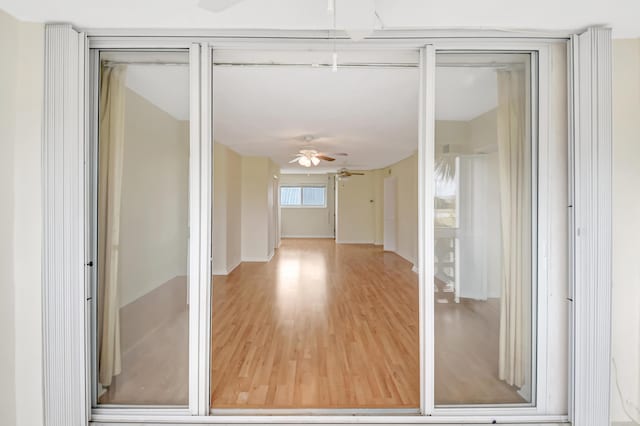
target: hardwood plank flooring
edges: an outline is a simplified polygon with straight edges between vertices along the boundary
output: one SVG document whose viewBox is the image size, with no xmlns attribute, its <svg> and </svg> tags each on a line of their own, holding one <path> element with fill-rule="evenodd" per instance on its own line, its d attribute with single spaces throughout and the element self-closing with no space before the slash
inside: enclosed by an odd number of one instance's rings
<svg viewBox="0 0 640 426">
<path fill-rule="evenodd" d="M 499 299 L 489 299 L 485 302 L 461 298 L 460 303 L 436 303 L 434 315 L 435 323 L 435 357 L 434 361 L 435 375 L 435 401 L 437 405 L 521 403 L 525 402 L 516 388 L 498 379 L 499 340 Z"/>
<path fill-rule="evenodd" d="M 212 407 L 219 408 L 414 408 L 419 406 L 418 290 L 416 273 L 411 272 L 411 264 L 398 256 L 371 245 L 336 245 L 333 240 L 285 240 L 270 263 L 242 263 L 230 276 L 213 278 L 212 354 Z M 523 402 L 517 390 L 497 378 L 498 358 L 499 307 L 497 298 L 484 302 L 464 299 L 458 304 L 453 303 L 452 294 L 436 294 L 435 317 L 435 392 L 437 404 L 489 404 Z M 107 393 L 100 398 L 100 403 L 113 404 L 187 405 L 188 315 L 185 311 L 160 324 L 123 355 L 123 370 Z"/>
<path fill-rule="evenodd" d="M 371 245 L 338 245 L 330 239 L 305 240 L 284 240 L 273 259 L 267 263 L 243 263 L 227 277 L 215 276 L 213 283 L 212 355 L 212 408 L 414 408 L 419 406 L 418 288 L 416 274 L 411 271 L 411 264 L 398 256 Z"/>
</svg>

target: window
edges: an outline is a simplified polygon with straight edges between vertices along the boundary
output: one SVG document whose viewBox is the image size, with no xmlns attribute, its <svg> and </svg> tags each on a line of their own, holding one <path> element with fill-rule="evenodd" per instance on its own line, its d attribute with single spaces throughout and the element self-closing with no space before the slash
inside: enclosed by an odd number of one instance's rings
<svg viewBox="0 0 640 426">
<path fill-rule="evenodd" d="M 307 186 L 303 187 L 297 186 L 284 186 L 280 188 L 280 205 L 283 207 L 326 207 L 326 186 Z"/>
</svg>

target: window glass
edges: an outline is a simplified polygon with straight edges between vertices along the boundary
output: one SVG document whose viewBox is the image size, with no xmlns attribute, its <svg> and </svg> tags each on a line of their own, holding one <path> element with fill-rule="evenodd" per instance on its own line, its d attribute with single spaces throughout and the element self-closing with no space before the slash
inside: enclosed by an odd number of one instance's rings
<svg viewBox="0 0 640 426">
<path fill-rule="evenodd" d="M 97 383 L 97 403 L 102 404 L 135 405 L 188 405 L 188 306 L 187 301 L 188 259 L 189 89 L 188 53 L 102 52 L 100 60 L 97 216 L 97 262 L 98 272 L 94 343 Z"/>
<path fill-rule="evenodd" d="M 533 279 L 534 233 L 534 147 L 531 138 L 530 54 L 463 54 L 443 52 L 437 55 L 436 94 L 434 240 L 435 403 L 439 405 L 526 404 L 533 402 L 534 305 L 535 283 Z"/>
<path fill-rule="evenodd" d="M 326 187 L 322 186 L 284 186 L 280 188 L 280 205 L 286 207 L 326 207 Z"/>
<path fill-rule="evenodd" d="M 326 194 L 326 187 L 302 187 L 302 204 L 306 206 L 325 206 L 326 202 L 325 198 Z"/>
<path fill-rule="evenodd" d="M 297 206 L 301 205 L 302 199 L 302 192 L 300 187 L 281 187 L 280 192 L 280 204 L 283 206 Z"/>
</svg>

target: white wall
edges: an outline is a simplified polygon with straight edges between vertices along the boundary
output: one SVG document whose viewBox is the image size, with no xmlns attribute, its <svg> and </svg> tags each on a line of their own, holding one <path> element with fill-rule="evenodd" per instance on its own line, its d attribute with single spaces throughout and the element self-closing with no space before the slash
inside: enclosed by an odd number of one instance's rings
<svg viewBox="0 0 640 426">
<path fill-rule="evenodd" d="M 42 25 L 19 22 L 0 10 L 0 56 L 2 60 L 0 67 L 0 197 L 3 201 L 0 210 L 0 337 L 2 343 L 0 353 L 0 425 L 37 426 L 43 424 L 42 373 L 41 237 L 41 143 L 43 87 L 43 60 L 44 38 Z"/>
<path fill-rule="evenodd" d="M 611 421 L 630 421 L 624 411 L 622 399 L 626 401 L 627 409 L 640 420 L 640 412 L 632 406 L 640 407 L 640 264 L 638 257 L 640 250 L 640 194 L 637 189 L 640 183 L 640 39 L 613 41 L 613 190 L 612 194 L 613 210 L 613 271 L 612 314 L 613 318 L 612 335 L 612 357 L 618 368 L 617 375 L 612 376 L 611 395 Z M 617 378 L 623 398 L 618 393 L 616 385 Z"/>
<path fill-rule="evenodd" d="M 486 190 L 483 204 L 486 214 L 486 223 L 485 244 L 487 267 L 486 273 L 487 281 L 487 297 L 500 297 L 501 291 L 501 278 L 502 240 L 501 234 L 500 207 L 499 158 L 497 147 L 497 109 L 493 109 L 475 118 L 469 122 L 469 134 L 471 146 L 474 152 L 482 152 L 486 157 L 487 167 L 486 179 Z"/>
<path fill-rule="evenodd" d="M 280 207 L 281 221 L 281 235 L 283 238 L 294 237 L 309 237 L 307 238 L 320 237 L 322 238 L 335 236 L 334 230 L 335 200 L 334 179 L 335 175 L 323 174 L 304 175 L 300 174 L 285 174 L 280 176 L 280 186 L 295 185 L 326 185 L 327 206 L 323 208 L 316 207 L 304 208 L 298 207 L 292 208 Z"/>
<path fill-rule="evenodd" d="M 125 101 L 125 134 L 120 232 L 119 281 L 121 307 L 146 294 L 177 276 L 185 276 L 187 271 L 188 227 L 188 169 L 189 147 L 188 122 L 176 119 L 131 90 L 127 89 Z"/>
</svg>

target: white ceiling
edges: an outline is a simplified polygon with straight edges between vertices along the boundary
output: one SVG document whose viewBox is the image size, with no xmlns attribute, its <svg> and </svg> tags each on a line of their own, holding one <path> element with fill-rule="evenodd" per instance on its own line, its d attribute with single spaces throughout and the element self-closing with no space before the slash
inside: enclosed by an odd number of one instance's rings
<svg viewBox="0 0 640 426">
<path fill-rule="evenodd" d="M 344 68 L 335 73 L 327 68 L 281 67 L 216 67 L 214 74 L 215 85 L 214 100 L 215 140 L 228 146 L 243 155 L 269 156 L 287 172 L 295 170 L 307 172 L 311 170 L 289 162 L 299 150 L 308 146 L 326 153 L 348 152 L 348 157 L 338 157 L 334 163 L 323 162 L 312 172 L 333 171 L 340 167 L 363 169 L 381 168 L 407 157 L 417 149 L 418 127 L 418 92 L 419 76 L 417 68 L 372 68 L 362 69 Z M 317 138 L 310 143 L 304 141 L 306 134 Z"/>
<path fill-rule="evenodd" d="M 70 22 L 80 27 L 89 28 L 247 28 L 274 29 L 331 29 L 332 22 L 326 11 L 327 0 L 246 0 L 220 13 L 215 14 L 198 7 L 198 0 L 54 0 L 0 0 L 0 8 L 22 20 L 42 22 Z M 375 6 L 385 28 L 463 28 L 577 30 L 590 25 L 606 25 L 612 27 L 616 38 L 640 37 L 640 0 L 526 0 L 432 0 L 375 0 Z M 338 0 L 337 10 L 343 10 L 350 0 Z M 348 26 L 339 14 L 337 27 L 342 28 Z"/>
<path fill-rule="evenodd" d="M 495 69 L 488 68 L 442 67 L 438 66 L 436 70 L 436 120 L 469 121 L 484 113 L 497 107 L 497 75 Z"/>
<path fill-rule="evenodd" d="M 126 73 L 126 86 L 175 118 L 179 120 L 189 120 L 189 78 L 188 67 L 183 65 L 128 65 Z"/>
<path fill-rule="evenodd" d="M 228 146 L 242 155 L 270 157 L 286 171 L 320 172 L 334 171 L 338 168 L 370 169 L 381 168 L 407 157 L 417 149 L 418 127 L 418 69 L 410 67 L 396 68 L 341 68 L 335 73 L 328 67 L 296 66 L 218 66 L 214 67 L 214 124 L 215 140 Z M 436 119 L 468 121 L 497 106 L 496 72 L 489 68 L 439 66 L 437 70 L 436 101 Z M 127 71 L 127 86 L 177 119 L 186 121 L 189 117 L 189 78 L 187 65 L 129 65 Z M 332 52 L 220 51 L 217 56 L 220 62 L 326 63 Z M 417 52 L 354 51 L 341 53 L 339 63 L 352 62 L 416 64 Z M 348 156 L 336 156 L 337 161 L 309 169 L 287 163 L 302 148 L 313 148 L 326 153 L 347 152 Z M 113 53 L 102 59 L 133 61 L 137 55 Z M 305 142 L 305 136 L 314 137 L 311 142 Z M 147 61 L 151 58 L 145 56 L 141 59 Z"/>
</svg>

